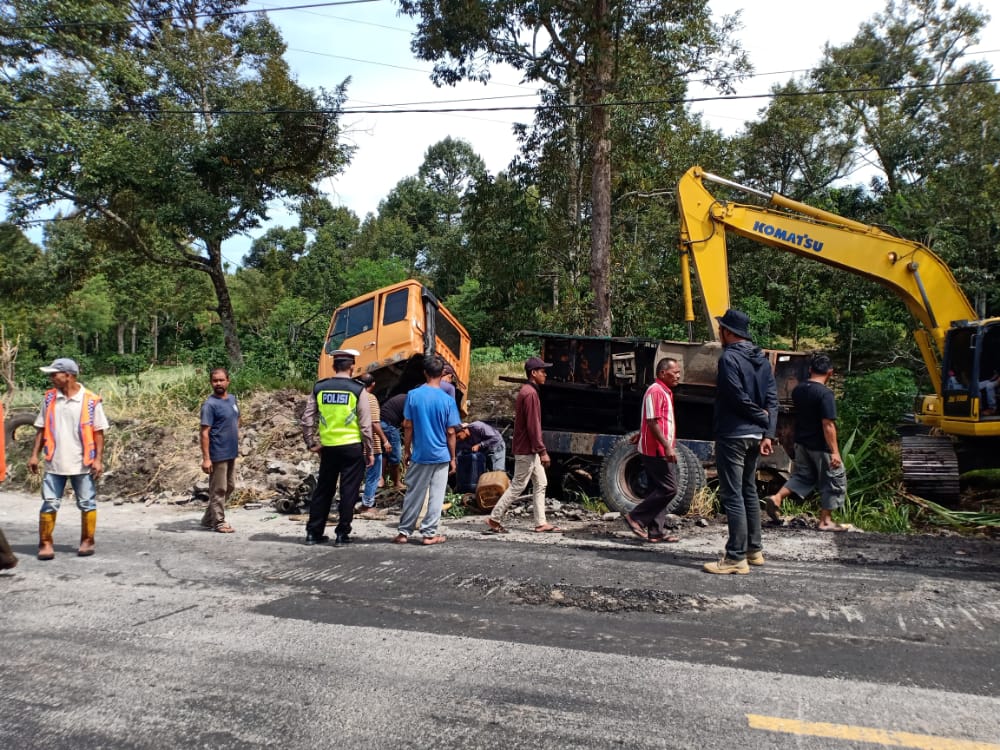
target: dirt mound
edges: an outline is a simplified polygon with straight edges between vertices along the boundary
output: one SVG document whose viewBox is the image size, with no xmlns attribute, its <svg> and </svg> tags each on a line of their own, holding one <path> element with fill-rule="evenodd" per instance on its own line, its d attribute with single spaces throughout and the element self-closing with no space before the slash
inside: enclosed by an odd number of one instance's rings
<svg viewBox="0 0 1000 750">
<path fill-rule="evenodd" d="M 109 409 L 112 426 L 106 436 L 105 471 L 100 488 L 101 499 L 119 502 L 160 502 L 183 503 L 207 495 L 207 476 L 202 472 L 198 411 L 168 414 L 162 411 L 144 418 L 120 419 Z M 269 502 L 284 494 L 295 492 L 306 477 L 318 469 L 318 458 L 305 449 L 299 422 L 307 396 L 292 389 L 273 392 L 258 392 L 241 397 L 240 457 L 237 463 L 237 503 L 257 500 Z M 8 450 L 12 488 L 36 492 L 41 480 L 27 473 L 26 469 L 35 430 L 30 425 L 18 431 Z"/>
</svg>

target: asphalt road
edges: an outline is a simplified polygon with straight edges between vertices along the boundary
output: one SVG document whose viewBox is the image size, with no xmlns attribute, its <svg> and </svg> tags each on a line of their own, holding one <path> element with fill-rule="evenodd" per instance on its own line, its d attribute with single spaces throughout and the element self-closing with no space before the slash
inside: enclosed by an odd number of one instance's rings
<svg viewBox="0 0 1000 750">
<path fill-rule="evenodd" d="M 0 523 L 22 560 L 16 571 L 0 575 L 0 748 L 512 748 L 866 748 L 879 746 L 1000 750 L 1000 549 L 995 543 L 936 537 L 891 538 L 865 534 L 838 535 L 765 530 L 767 564 L 746 576 L 708 576 L 699 568 L 724 542 L 723 526 L 687 531 L 681 545 L 642 546 L 628 535 L 581 526 L 565 535 L 483 536 L 479 518 L 448 522 L 448 543 L 433 547 L 391 545 L 392 521 L 359 521 L 351 548 L 305 547 L 302 525 L 264 510 L 230 512 L 236 534 L 224 535 L 198 530 L 199 510 L 101 504 L 97 556 L 76 558 L 77 514 L 71 507 L 60 514 L 54 562 L 34 560 L 37 499 L 0 492 Z"/>
</svg>

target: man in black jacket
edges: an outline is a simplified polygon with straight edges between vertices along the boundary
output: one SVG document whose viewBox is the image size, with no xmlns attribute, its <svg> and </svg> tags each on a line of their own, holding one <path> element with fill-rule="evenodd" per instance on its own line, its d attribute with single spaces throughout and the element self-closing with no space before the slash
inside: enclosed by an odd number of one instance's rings
<svg viewBox="0 0 1000 750">
<path fill-rule="evenodd" d="M 728 521 L 729 538 L 718 562 L 705 563 L 704 570 L 717 574 L 748 574 L 750 565 L 763 565 L 760 507 L 756 485 L 756 468 L 759 455 L 770 455 L 776 431 L 778 411 L 777 389 L 770 362 L 761 349 L 753 344 L 749 330 L 749 317 L 740 310 L 728 309 L 724 316 L 718 317 L 720 338 L 724 347 L 718 366 L 717 387 L 714 421 L 715 444 L 720 500 Z"/>
</svg>

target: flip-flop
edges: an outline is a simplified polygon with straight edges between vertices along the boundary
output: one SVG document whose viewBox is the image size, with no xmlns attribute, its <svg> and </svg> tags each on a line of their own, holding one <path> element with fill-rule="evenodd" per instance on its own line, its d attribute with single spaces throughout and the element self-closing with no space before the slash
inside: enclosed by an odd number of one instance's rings
<svg viewBox="0 0 1000 750">
<path fill-rule="evenodd" d="M 830 527 L 825 528 L 817 526 L 817 530 L 823 532 L 832 532 L 830 533 L 847 532 L 850 528 L 850 526 L 837 524 L 837 525 Z"/>
<path fill-rule="evenodd" d="M 421 543 L 423 546 L 427 546 L 439 544 L 446 542 L 446 537 L 440 535 L 436 535 L 432 537 L 427 537 L 423 539 Z"/>
<path fill-rule="evenodd" d="M 562 529 L 556 526 L 549 526 L 545 527 L 539 526 L 534 529 L 534 533 L 563 533 Z"/>
<path fill-rule="evenodd" d="M 650 543 L 676 543 L 680 541 L 679 537 L 673 536 L 665 536 L 661 537 L 648 537 L 647 541 Z"/>
<path fill-rule="evenodd" d="M 504 525 L 497 521 L 491 518 L 487 518 L 486 522 L 490 529 L 493 533 L 502 534 L 506 534 L 510 532 Z"/>
<path fill-rule="evenodd" d="M 235 529 L 227 523 L 221 525 L 214 528 L 214 531 L 220 533 L 234 533 Z"/>
<path fill-rule="evenodd" d="M 630 517 L 627 513 L 622 515 L 622 518 L 633 534 L 644 540 L 648 540 L 648 532 L 640 524 Z"/>
<path fill-rule="evenodd" d="M 778 524 L 782 524 L 782 520 L 780 516 L 780 506 L 774 502 L 773 497 L 769 496 L 764 499 L 766 513 L 771 520 L 771 521 Z"/>
<path fill-rule="evenodd" d="M 404 534 L 400 533 L 393 538 L 392 543 L 397 544 L 408 544 L 409 538 Z"/>
</svg>

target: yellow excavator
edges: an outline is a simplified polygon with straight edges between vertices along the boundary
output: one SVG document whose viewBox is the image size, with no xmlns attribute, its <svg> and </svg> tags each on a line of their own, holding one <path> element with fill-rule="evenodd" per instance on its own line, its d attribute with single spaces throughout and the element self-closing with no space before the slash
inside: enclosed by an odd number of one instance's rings
<svg viewBox="0 0 1000 750">
<path fill-rule="evenodd" d="M 764 192 L 712 174 L 697 166 L 688 170 L 677 185 L 680 220 L 680 255 L 686 319 L 690 325 L 694 320 L 691 278 L 693 267 L 710 322 L 718 338 L 717 317 L 730 306 L 726 236 L 730 233 L 867 278 L 892 291 L 905 305 L 915 320 L 913 334 L 935 392 L 918 397 L 914 417 L 919 429 L 901 439 L 904 483 L 910 492 L 947 503 L 958 498 L 960 469 L 1000 466 L 1000 419 L 995 408 L 995 375 L 1000 369 L 1000 318 L 980 319 L 944 261 L 922 243 L 896 237 L 885 230 L 833 214 L 775 193 Z M 765 200 L 766 206 L 738 203 L 714 197 L 705 186 L 709 182 Z"/>
</svg>

